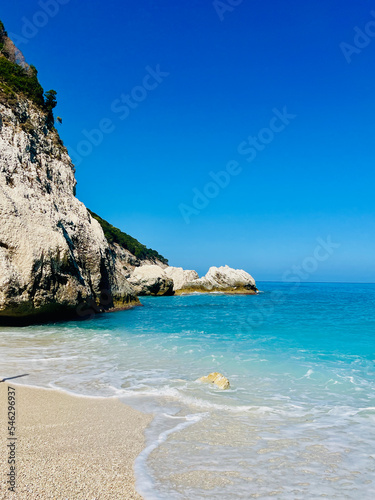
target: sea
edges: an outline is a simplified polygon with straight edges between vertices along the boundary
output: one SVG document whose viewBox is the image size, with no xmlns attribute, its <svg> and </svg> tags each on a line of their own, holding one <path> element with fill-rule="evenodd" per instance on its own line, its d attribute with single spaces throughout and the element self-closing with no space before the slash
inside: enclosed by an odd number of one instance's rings
<svg viewBox="0 0 375 500">
<path fill-rule="evenodd" d="M 197 294 L 182 296 L 141 298 L 143 306 L 117 313 L 100 315 L 90 320 L 15 328 L 0 327 L 0 351 L 1 377 L 28 374 L 14 382 L 95 397 L 118 397 L 125 404 L 155 416 L 145 434 L 146 446 L 135 462 L 138 492 L 147 500 L 165 499 L 228 500 L 259 498 L 296 499 L 350 499 L 373 500 L 375 496 L 375 284 L 317 283 L 288 283 L 258 282 L 260 293 L 256 295 Z M 212 372 L 220 372 L 230 380 L 230 389 L 224 390 L 197 380 Z"/>
</svg>

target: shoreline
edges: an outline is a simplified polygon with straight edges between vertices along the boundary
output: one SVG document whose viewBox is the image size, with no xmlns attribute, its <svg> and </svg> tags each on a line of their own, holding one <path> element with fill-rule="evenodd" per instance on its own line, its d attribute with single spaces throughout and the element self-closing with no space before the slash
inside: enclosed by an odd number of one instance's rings
<svg viewBox="0 0 375 500">
<path fill-rule="evenodd" d="M 8 386 L 16 389 L 16 499 L 43 498 L 109 499 L 122 498 L 138 500 L 142 499 L 135 489 L 134 461 L 145 448 L 144 431 L 153 419 L 152 415 L 142 413 L 122 403 L 116 398 L 89 397 L 75 395 L 57 390 L 17 384 L 10 380 L 0 382 L 1 450 L 7 450 L 8 435 L 7 416 L 8 404 L 7 400 Z M 9 472 L 5 453 L 1 453 L 2 458 L 0 468 L 0 499 L 5 500 L 11 494 L 6 483 Z"/>
<path fill-rule="evenodd" d="M 181 296 L 201 294 L 201 295 L 205 294 L 220 295 L 257 295 L 259 292 L 259 290 L 253 291 L 255 290 L 234 290 L 236 289 L 228 290 L 224 290 L 226 291 L 215 289 L 217 290 L 192 289 L 182 289 L 175 291 L 174 296 Z"/>
<path fill-rule="evenodd" d="M 45 325 L 59 323 L 65 323 L 73 321 L 86 321 L 95 317 L 108 314 L 121 312 L 139 307 L 145 307 L 140 300 L 138 302 L 110 308 L 111 309 L 96 312 L 92 309 L 87 309 L 86 314 L 58 315 L 60 314 L 53 315 L 37 314 L 30 316 L 13 317 L 9 316 L 0 316 L 0 327 L 13 327 L 17 328 L 38 325 Z M 230 296 L 237 295 L 258 295 L 260 291 L 243 289 L 238 290 L 234 289 L 223 290 L 215 289 L 211 290 L 186 288 L 177 290 L 172 294 L 167 297 L 176 297 L 196 295 L 204 295 L 208 294 L 215 295 L 226 295 Z M 163 297 L 161 296 L 154 296 L 157 298 Z M 138 296 L 142 298 L 145 296 Z"/>
<path fill-rule="evenodd" d="M 2 316 L 0 313 L 0 327 L 23 327 L 37 325 L 42 325 L 58 323 L 64 323 L 72 321 L 86 321 L 93 318 L 93 317 L 105 314 L 130 310 L 137 307 L 143 307 L 143 304 L 139 301 L 120 306 L 115 306 L 106 310 L 98 310 L 96 311 L 92 308 L 88 307 L 84 314 L 71 313 L 67 312 L 54 314 L 36 313 L 32 315 L 24 316 Z"/>
</svg>

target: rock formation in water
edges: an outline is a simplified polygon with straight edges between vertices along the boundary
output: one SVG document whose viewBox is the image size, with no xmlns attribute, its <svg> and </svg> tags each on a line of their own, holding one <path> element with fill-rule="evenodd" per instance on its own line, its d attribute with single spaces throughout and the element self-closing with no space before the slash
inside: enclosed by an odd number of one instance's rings
<svg viewBox="0 0 375 500">
<path fill-rule="evenodd" d="M 135 268 L 129 280 L 130 283 L 138 296 L 142 296 L 151 295 L 155 296 L 170 295 L 174 295 L 173 284 L 173 280 L 167 276 L 166 272 L 159 265 L 143 265 L 143 266 Z"/>
<path fill-rule="evenodd" d="M 205 293 L 209 292 L 212 293 L 216 292 L 230 294 L 254 294 L 258 292 L 254 278 L 244 270 L 233 269 L 228 266 L 216 267 L 211 267 L 205 276 L 200 279 L 197 272 L 192 270 L 185 270 L 180 267 L 166 267 L 163 269 L 157 265 L 146 266 L 136 267 L 129 280 L 135 289 L 138 295 L 171 295 L 170 285 L 174 293 L 179 295 L 197 292 Z M 172 283 L 172 286 L 165 281 L 169 279 Z"/>
<path fill-rule="evenodd" d="M 173 288 L 175 292 L 182 289 L 186 287 L 187 284 L 195 280 L 199 279 L 199 276 L 197 272 L 193 270 L 185 270 L 181 267 L 174 267 L 170 266 L 165 269 L 165 272 L 168 277 L 172 279 L 174 284 L 174 288 Z"/>
<path fill-rule="evenodd" d="M 257 290 L 256 284 L 254 278 L 244 270 L 233 269 L 226 265 L 227 266 L 215 267 L 211 267 L 205 276 L 191 281 L 186 281 L 181 285 L 183 286 L 175 288 L 177 294 L 197 292 L 219 292 L 235 294 L 255 294 Z"/>
</svg>

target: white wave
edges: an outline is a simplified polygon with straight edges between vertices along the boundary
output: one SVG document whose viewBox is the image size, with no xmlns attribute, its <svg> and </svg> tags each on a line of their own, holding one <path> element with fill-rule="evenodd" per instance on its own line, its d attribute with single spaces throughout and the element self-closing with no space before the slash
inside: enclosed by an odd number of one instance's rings
<svg viewBox="0 0 375 500">
<path fill-rule="evenodd" d="M 163 432 L 139 454 L 135 461 L 134 466 L 136 481 L 136 488 L 139 494 L 145 498 L 145 500 L 164 500 L 155 490 L 155 482 L 148 469 L 147 464 L 147 460 L 150 454 L 163 443 L 167 440 L 168 436 L 176 432 L 178 432 L 201 420 L 208 414 L 191 414 L 184 417 L 185 421 L 170 429 Z M 182 417 L 174 417 L 178 419 Z M 172 417 L 169 414 L 168 417 Z"/>
<path fill-rule="evenodd" d="M 307 378 L 309 379 L 314 372 L 315 371 L 311 369 L 310 368 L 302 378 Z"/>
</svg>

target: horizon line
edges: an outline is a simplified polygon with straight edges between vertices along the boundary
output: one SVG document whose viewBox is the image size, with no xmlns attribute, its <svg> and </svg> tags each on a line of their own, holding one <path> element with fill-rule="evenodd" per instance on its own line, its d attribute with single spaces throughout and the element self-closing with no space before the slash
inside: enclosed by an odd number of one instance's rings
<svg viewBox="0 0 375 500">
<path fill-rule="evenodd" d="M 263 280 L 259 279 L 261 280 L 256 280 L 257 282 L 272 283 L 282 283 L 286 284 L 289 283 L 293 284 L 297 283 L 302 284 L 350 284 L 375 284 L 375 282 L 352 282 L 332 281 L 319 281 L 315 282 L 307 281 L 291 281 L 285 282 L 287 281 L 271 280 Z"/>
</svg>

